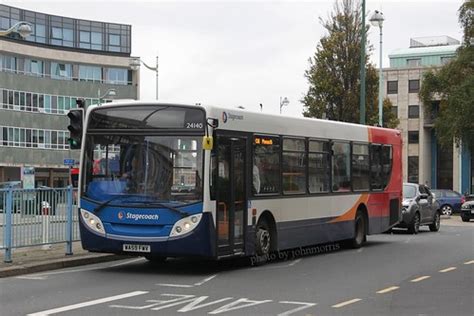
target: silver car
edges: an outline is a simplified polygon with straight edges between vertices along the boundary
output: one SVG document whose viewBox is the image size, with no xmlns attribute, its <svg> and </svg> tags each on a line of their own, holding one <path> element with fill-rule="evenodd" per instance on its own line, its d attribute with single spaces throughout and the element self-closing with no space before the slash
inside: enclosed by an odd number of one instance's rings
<svg viewBox="0 0 474 316">
<path fill-rule="evenodd" d="M 440 217 L 441 213 L 439 204 L 436 200 L 428 187 L 422 184 L 404 183 L 403 188 L 402 217 L 402 221 L 396 227 L 407 228 L 410 233 L 417 234 L 420 226 L 425 225 L 429 226 L 430 231 L 438 231 L 440 227 Z"/>
</svg>

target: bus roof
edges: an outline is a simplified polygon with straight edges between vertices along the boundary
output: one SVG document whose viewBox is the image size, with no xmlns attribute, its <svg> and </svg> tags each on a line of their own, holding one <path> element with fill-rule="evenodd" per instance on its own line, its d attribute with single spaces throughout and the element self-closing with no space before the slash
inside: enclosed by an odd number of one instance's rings
<svg viewBox="0 0 474 316">
<path fill-rule="evenodd" d="M 250 132 L 266 134 L 284 135 L 298 137 L 309 137 L 327 139 L 343 140 L 389 144 L 401 144 L 401 132 L 398 130 L 358 124 L 321 119 L 300 117 L 293 117 L 270 113 L 260 112 L 237 108 L 229 108 L 220 106 L 180 104 L 168 102 L 146 101 L 117 100 L 113 102 L 101 105 L 100 107 L 107 107 L 133 105 L 172 105 L 190 107 L 198 107 L 204 109 L 208 118 L 218 119 L 219 124 L 218 129 Z M 88 114 L 99 106 L 95 105 L 88 108 Z"/>
</svg>

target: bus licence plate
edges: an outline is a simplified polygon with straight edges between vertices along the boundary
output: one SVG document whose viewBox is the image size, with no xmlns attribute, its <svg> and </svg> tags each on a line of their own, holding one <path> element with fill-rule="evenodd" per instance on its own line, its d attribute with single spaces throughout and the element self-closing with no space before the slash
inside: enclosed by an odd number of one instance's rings
<svg viewBox="0 0 474 316">
<path fill-rule="evenodd" d="M 150 245 L 131 244 L 123 244 L 123 251 L 133 252 L 137 252 L 150 253 L 151 251 Z"/>
</svg>

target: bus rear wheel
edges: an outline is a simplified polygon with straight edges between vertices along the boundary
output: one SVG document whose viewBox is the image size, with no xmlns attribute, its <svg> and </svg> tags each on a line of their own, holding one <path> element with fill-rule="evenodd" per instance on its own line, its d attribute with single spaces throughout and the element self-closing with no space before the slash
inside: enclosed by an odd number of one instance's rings
<svg viewBox="0 0 474 316">
<path fill-rule="evenodd" d="M 259 256 L 268 256 L 270 252 L 272 239 L 270 227 L 267 221 L 263 220 L 257 225 L 256 234 L 256 239 L 255 243 L 256 253 Z"/>
<path fill-rule="evenodd" d="M 366 237 L 367 225 L 365 217 L 362 212 L 358 211 L 355 218 L 355 234 L 354 238 L 350 241 L 350 247 L 356 249 L 361 248 L 366 240 Z"/>
</svg>

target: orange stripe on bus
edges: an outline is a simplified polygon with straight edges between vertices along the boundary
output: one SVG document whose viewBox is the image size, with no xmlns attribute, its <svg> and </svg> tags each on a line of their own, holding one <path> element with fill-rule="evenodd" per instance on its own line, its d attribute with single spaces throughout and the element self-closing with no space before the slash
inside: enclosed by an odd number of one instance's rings
<svg viewBox="0 0 474 316">
<path fill-rule="evenodd" d="M 330 221 L 330 223 L 332 223 L 344 221 L 350 221 L 355 219 L 355 215 L 358 208 L 361 203 L 367 204 L 368 198 L 369 198 L 369 194 L 362 194 L 353 206 L 346 212 L 342 215 Z"/>
</svg>

